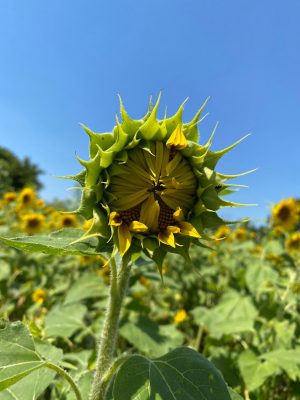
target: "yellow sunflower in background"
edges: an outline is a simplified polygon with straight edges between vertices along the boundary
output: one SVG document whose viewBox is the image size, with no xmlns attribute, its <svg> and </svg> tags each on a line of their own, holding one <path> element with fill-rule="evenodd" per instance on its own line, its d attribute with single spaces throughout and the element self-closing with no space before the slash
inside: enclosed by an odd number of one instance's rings
<svg viewBox="0 0 300 400">
<path fill-rule="evenodd" d="M 221 225 L 218 229 L 214 235 L 214 239 L 220 241 L 218 240 L 224 239 L 228 237 L 231 231 L 231 229 L 226 225 Z"/>
<path fill-rule="evenodd" d="M 45 227 L 45 218 L 43 215 L 35 213 L 28 213 L 30 214 L 26 214 L 21 217 L 21 224 L 20 226 L 21 230 L 31 235 L 32 234 L 38 233 L 42 231 Z"/>
<path fill-rule="evenodd" d="M 45 201 L 41 199 L 37 199 L 36 202 L 36 207 L 40 209 L 44 208 L 45 206 Z"/>
<path fill-rule="evenodd" d="M 58 225 L 57 225 L 59 229 L 66 228 L 73 228 L 77 226 L 78 224 L 78 220 L 76 216 L 74 215 L 72 215 L 60 214 L 58 220 Z"/>
<path fill-rule="evenodd" d="M 18 201 L 18 208 L 21 209 L 31 207 L 35 205 L 36 201 L 36 195 L 35 191 L 31 188 L 27 187 L 28 188 L 25 188 L 19 193 L 17 201 Z"/>
<path fill-rule="evenodd" d="M 174 322 L 177 324 L 179 324 L 183 322 L 188 318 L 188 315 L 186 311 L 187 310 L 181 309 L 177 311 L 174 317 Z"/>
<path fill-rule="evenodd" d="M 43 304 L 46 298 L 46 291 L 43 289 L 38 288 L 40 289 L 35 289 L 33 293 L 32 294 L 32 301 L 38 304 Z"/>
<path fill-rule="evenodd" d="M 296 200 L 293 197 L 288 199 L 284 199 L 275 206 L 272 211 L 272 217 L 275 225 L 281 226 L 284 230 L 292 230 L 295 226 L 299 218 L 299 207 Z"/>
<path fill-rule="evenodd" d="M 14 192 L 7 192 L 3 195 L 3 199 L 6 204 L 10 203 L 16 200 L 17 196 L 18 195 Z"/>
<path fill-rule="evenodd" d="M 237 228 L 232 234 L 232 239 L 234 240 L 243 241 L 247 239 L 247 230 L 243 227 L 239 227 L 241 228 Z"/>
<path fill-rule="evenodd" d="M 294 232 L 288 237 L 285 243 L 285 246 L 288 252 L 291 253 L 299 253 L 300 255 L 300 232 Z"/>
</svg>

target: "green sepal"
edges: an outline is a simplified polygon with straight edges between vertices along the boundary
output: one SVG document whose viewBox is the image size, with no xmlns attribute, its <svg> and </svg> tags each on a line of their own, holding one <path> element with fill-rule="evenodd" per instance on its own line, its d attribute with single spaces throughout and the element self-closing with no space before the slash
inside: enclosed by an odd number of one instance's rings
<svg viewBox="0 0 300 400">
<path fill-rule="evenodd" d="M 105 212 L 99 208 L 94 208 L 93 213 L 93 223 L 89 230 L 82 236 L 82 238 L 91 237 L 96 235 L 105 238 L 109 238 L 110 234 L 110 228 L 109 230 L 108 220 L 107 216 Z"/>
<path fill-rule="evenodd" d="M 93 210 L 97 200 L 96 195 L 94 188 L 85 187 L 84 189 L 83 187 L 80 205 L 78 209 L 74 211 L 70 212 L 70 214 L 78 214 L 82 215 L 85 219 L 91 219 L 93 216 Z"/>
<path fill-rule="evenodd" d="M 147 120 L 144 123 L 139 129 L 144 140 L 162 140 L 163 138 L 161 131 L 160 126 L 156 118 L 157 110 L 160 102 L 161 94 L 161 92 L 158 97 L 157 101 Z"/>
<path fill-rule="evenodd" d="M 190 257 L 189 250 L 191 242 L 191 237 L 185 236 L 180 236 L 176 235 L 176 246 L 174 249 L 173 247 L 162 244 L 161 247 L 167 251 L 165 252 L 168 252 L 180 255 L 185 261 L 188 265 L 192 265 L 193 264 Z"/>
<path fill-rule="evenodd" d="M 112 134 L 113 133 L 96 133 L 91 130 L 83 124 L 80 124 L 81 126 L 85 131 L 88 135 L 90 139 L 90 150 L 89 148 L 91 158 L 95 157 L 99 146 L 102 150 L 106 150 L 110 147 L 111 147 L 114 142 L 114 138 Z"/>
<path fill-rule="evenodd" d="M 86 170 L 82 170 L 81 172 L 75 175 L 56 176 L 55 177 L 55 178 L 62 179 L 77 181 L 81 186 L 84 186 L 85 182 L 86 174 Z"/>
<path fill-rule="evenodd" d="M 187 139 L 193 142 L 197 143 L 200 139 L 198 128 L 199 119 L 203 111 L 205 106 L 209 100 L 209 96 L 204 102 L 192 120 L 188 123 L 183 124 L 183 128 L 185 132 L 186 130 L 186 135 Z"/>
<path fill-rule="evenodd" d="M 86 168 L 85 185 L 88 186 L 92 186 L 96 185 L 99 179 L 99 175 L 100 175 L 102 169 L 100 167 L 100 152 L 98 151 L 94 157 L 88 161 L 83 160 L 77 156 L 76 155 L 78 162 L 79 160 L 80 164 Z"/>
<path fill-rule="evenodd" d="M 227 153 L 235 147 L 240 143 L 251 134 L 248 134 L 246 135 L 234 143 L 226 148 L 222 150 L 214 152 L 208 152 L 207 156 L 205 160 L 205 166 L 206 166 L 211 169 L 214 169 L 219 160 Z"/>
<path fill-rule="evenodd" d="M 139 128 L 144 122 L 144 120 L 134 120 L 129 117 L 125 109 L 120 95 L 118 95 L 120 106 L 120 112 L 122 120 L 122 126 L 123 130 L 131 137 L 134 137 Z"/>
<path fill-rule="evenodd" d="M 188 99 L 188 98 L 184 100 L 184 101 L 180 106 L 176 112 L 172 117 L 168 118 L 166 118 L 163 120 L 165 124 L 167 131 L 168 135 L 167 138 L 169 137 L 176 128 L 178 125 L 182 125 L 182 120 L 183 110 L 184 106 Z"/>
</svg>

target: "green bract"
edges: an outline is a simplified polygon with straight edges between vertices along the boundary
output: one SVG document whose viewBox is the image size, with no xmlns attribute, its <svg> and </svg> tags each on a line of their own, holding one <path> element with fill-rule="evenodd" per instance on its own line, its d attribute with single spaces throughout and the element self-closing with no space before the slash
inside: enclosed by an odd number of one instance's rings
<svg viewBox="0 0 300 400">
<path fill-rule="evenodd" d="M 90 139 L 90 160 L 77 159 L 85 169 L 77 175 L 69 177 L 79 182 L 82 187 L 82 195 L 80 207 L 76 212 L 88 219 L 93 219 L 92 225 L 82 239 L 93 236 L 97 236 L 116 245 L 122 256 L 142 251 L 160 266 L 168 251 L 179 253 L 187 259 L 191 242 L 202 246 L 201 239 L 207 239 L 206 228 L 215 228 L 225 223 L 216 213 L 221 207 L 242 205 L 222 199 L 224 195 L 231 193 L 234 185 L 227 181 L 244 174 L 226 175 L 215 171 L 218 161 L 244 138 L 223 150 L 214 152 L 210 150 L 215 129 L 207 143 L 203 145 L 198 143 L 199 135 L 197 126 L 206 102 L 201 107 L 192 120 L 186 124 L 182 120 L 184 102 L 172 117 L 157 119 L 157 112 L 160 101 L 160 95 L 155 105 L 150 104 L 146 115 L 138 120 L 131 119 L 126 112 L 120 98 L 121 122 L 117 121 L 112 133 L 95 133 L 82 124 Z"/>
</svg>

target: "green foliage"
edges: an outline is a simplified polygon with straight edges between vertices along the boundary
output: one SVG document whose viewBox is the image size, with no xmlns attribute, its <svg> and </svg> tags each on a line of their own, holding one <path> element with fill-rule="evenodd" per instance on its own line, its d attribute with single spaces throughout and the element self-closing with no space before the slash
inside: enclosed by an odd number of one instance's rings
<svg viewBox="0 0 300 400">
<path fill-rule="evenodd" d="M 128 385 L 124 388 L 123 381 L 130 365 L 143 360 L 145 368 L 172 353 L 172 349 L 179 346 L 189 346 L 202 361 L 201 353 L 207 360 L 207 368 L 215 366 L 232 389 L 228 389 L 232 399 L 271 400 L 297 400 L 300 395 L 300 349 L 299 342 L 300 322 L 299 277 L 300 265 L 298 256 L 288 252 L 285 246 L 286 234 L 274 235 L 269 228 L 256 233 L 248 227 L 241 240 L 234 231 L 230 239 L 214 243 L 214 250 L 195 247 L 191 248 L 192 267 L 176 255 L 170 255 L 162 266 L 163 283 L 154 264 L 140 257 L 133 268 L 128 292 L 122 315 L 116 356 L 128 355 L 116 369 L 116 375 L 110 386 L 110 399 L 118 400 L 118 391 L 125 396 L 125 390 L 135 390 Z M 2 243 L 14 245 L 16 249 L 0 245 L 0 315 L 13 321 L 21 318 L 26 326 L 17 323 L 0 330 L 0 363 L 4 370 L 0 369 L 1 399 L 76 400 L 76 395 L 70 384 L 52 369 L 44 368 L 48 361 L 65 369 L 80 389 L 83 399 L 87 400 L 96 358 L 95 349 L 105 314 L 108 292 L 108 268 L 102 266 L 105 261 L 99 258 L 100 250 L 96 237 L 70 245 L 82 235 L 82 230 L 68 229 L 49 235 L 30 236 L 20 239 L 3 238 Z M 140 391 L 140 398 L 144 398 L 145 387 L 152 387 L 162 399 L 159 373 L 152 375 L 154 381 L 145 381 L 143 368 L 139 379 L 134 379 L 136 389 Z M 166 374 L 174 393 L 173 384 L 180 384 L 176 371 L 170 376 Z M 1 350 L 7 352 L 9 340 L 9 354 L 16 356 L 17 363 L 1 355 Z M 19 338 L 24 348 L 14 352 L 13 339 Z M 37 290 L 42 292 L 41 301 L 35 296 Z M 22 367 L 22 363 L 27 356 L 29 363 Z M 43 250 L 44 254 L 35 254 L 36 249 Z M 230 398 L 226 388 L 224 400 Z M 24 253 L 18 250 L 25 248 L 30 251 Z M 183 368 L 186 360 L 178 365 Z M 186 388 L 184 383 L 178 390 Z M 139 357 L 131 352 L 139 352 Z M 10 365 L 16 363 L 17 369 Z"/>
<path fill-rule="evenodd" d="M 105 241 L 100 241 L 96 238 L 86 239 L 86 240 L 75 243 L 85 232 L 80 229 L 61 229 L 63 230 L 44 235 L 39 235 L 15 238 L 11 239 L 11 238 L 0 237 L 0 241 L 8 245 L 24 251 L 33 252 L 40 252 L 45 254 L 58 255 L 94 255 L 101 254 L 101 252 L 110 250 L 112 248 L 107 245 Z"/>
<path fill-rule="evenodd" d="M 146 400 L 154 398 L 158 400 L 187 400 L 191 399 L 222 400 L 231 400 L 226 385 L 217 369 L 206 359 L 194 350 L 186 348 L 179 348 L 157 359 L 152 359 L 137 355 L 131 357 L 123 363 L 117 373 L 113 383 L 112 394 L 114 400 L 130 400 L 135 399 Z"/>
<path fill-rule="evenodd" d="M 22 189 L 27 186 L 31 186 L 36 188 L 38 190 L 43 186 L 37 177 L 44 172 L 36 165 L 32 163 L 28 157 L 23 160 L 21 160 L 9 150 L 2 147 L 0 147 L 0 197 L 4 193 L 8 191 L 18 191 Z"/>
</svg>

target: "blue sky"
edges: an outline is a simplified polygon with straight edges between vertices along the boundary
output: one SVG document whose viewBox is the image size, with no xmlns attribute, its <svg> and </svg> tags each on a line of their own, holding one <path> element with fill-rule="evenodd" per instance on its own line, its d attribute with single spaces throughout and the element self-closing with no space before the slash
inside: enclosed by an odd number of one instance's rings
<svg viewBox="0 0 300 400">
<path fill-rule="evenodd" d="M 110 1 L 48 0 L 1 0 L 0 11 L 0 145 L 10 148 L 20 157 L 28 156 L 47 173 L 42 177 L 45 187 L 41 195 L 47 199 L 70 196 L 66 189 L 71 184 L 51 177 L 77 172 L 81 169 L 74 156 L 76 151 L 83 159 L 88 155 L 88 139 L 79 126 L 80 121 L 98 132 L 111 131 L 118 108 L 117 92 L 121 94 L 129 113 L 136 118 L 144 114 L 150 94 L 156 96 L 162 89 L 161 116 L 166 105 L 171 115 L 185 98 L 190 97 L 185 109 L 185 118 L 189 121 L 206 97 L 212 96 L 206 108 L 209 115 L 200 126 L 202 141 L 207 139 L 216 121 L 220 122 L 213 149 L 223 148 L 247 133 L 252 132 L 250 137 L 219 163 L 219 171 L 226 173 L 234 173 L 258 167 L 258 171 L 236 182 L 250 185 L 231 198 L 239 202 L 258 203 L 257 207 L 226 210 L 225 215 L 231 218 L 250 216 L 256 222 L 267 216 L 270 204 L 286 197 L 300 196 L 299 162 L 300 132 L 299 110 L 300 102 L 300 23 L 300 4 L 298 0 L 281 1 L 215 0 L 129 0 Z"/>
</svg>

